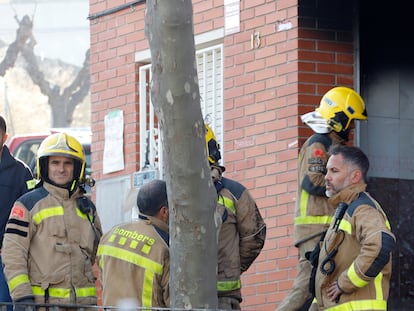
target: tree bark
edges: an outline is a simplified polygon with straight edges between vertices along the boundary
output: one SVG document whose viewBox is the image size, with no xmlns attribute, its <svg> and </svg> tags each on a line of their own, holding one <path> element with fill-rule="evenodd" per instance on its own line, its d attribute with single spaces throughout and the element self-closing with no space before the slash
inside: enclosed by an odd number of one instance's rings
<svg viewBox="0 0 414 311">
<path fill-rule="evenodd" d="M 165 174 L 169 199 L 170 223 L 171 284 L 170 288 L 171 308 L 217 308 L 217 278 L 216 274 L 217 264 L 217 242 L 214 215 L 217 202 L 217 196 L 212 180 L 206 154 L 204 121 L 202 117 L 196 63 L 191 0 L 149 0 L 146 4 L 145 30 L 150 46 L 152 61 L 152 81 L 151 90 L 152 100 L 159 122 L 165 162 Z"/>
</svg>

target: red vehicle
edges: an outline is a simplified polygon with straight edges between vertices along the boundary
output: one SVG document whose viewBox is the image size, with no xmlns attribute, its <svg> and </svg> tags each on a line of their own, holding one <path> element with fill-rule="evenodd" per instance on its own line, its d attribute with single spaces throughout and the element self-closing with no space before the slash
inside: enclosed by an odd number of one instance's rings
<svg viewBox="0 0 414 311">
<path fill-rule="evenodd" d="M 91 133 L 90 129 L 86 128 L 77 129 L 75 128 L 56 128 L 51 130 L 48 132 L 40 133 L 36 133 L 16 135 L 9 138 L 6 142 L 6 144 L 13 155 L 27 164 L 32 170 L 35 175 L 35 164 L 36 154 L 41 142 L 45 138 L 51 134 L 65 131 L 67 133 L 77 138 L 84 148 L 86 160 L 86 166 L 85 171 L 86 175 L 91 175 L 90 162 L 90 155 Z"/>
</svg>

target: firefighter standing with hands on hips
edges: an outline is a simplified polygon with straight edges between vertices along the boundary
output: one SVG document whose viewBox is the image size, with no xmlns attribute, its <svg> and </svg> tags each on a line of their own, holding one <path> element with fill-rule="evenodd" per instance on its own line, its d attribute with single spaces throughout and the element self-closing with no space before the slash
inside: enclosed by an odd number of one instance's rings
<svg viewBox="0 0 414 311">
<path fill-rule="evenodd" d="M 83 148 L 77 139 L 65 133 L 56 133 L 45 138 L 39 147 L 37 154 L 37 175 L 40 180 L 35 189 L 20 197 L 13 206 L 5 232 L 3 244 L 3 264 L 10 291 L 16 310 L 20 311 L 33 304 L 57 305 L 61 309 L 75 308 L 79 305 L 96 305 L 97 301 L 95 279 L 92 267 L 95 262 L 95 256 L 99 240 L 102 234 L 101 224 L 94 205 L 86 195 L 83 186 L 86 161 Z"/>
<path fill-rule="evenodd" d="M 387 310 L 392 264 L 392 252 L 395 247 L 395 238 L 391 231 L 389 222 L 379 203 L 366 192 L 366 178 L 369 167 L 368 157 L 358 147 L 344 146 L 333 146 L 330 150 L 330 157 L 327 164 L 326 183 L 326 194 L 329 198 L 329 204 L 338 210 L 328 229 L 319 254 L 318 265 L 316 269 L 315 285 L 316 299 L 320 310 Z"/>
<path fill-rule="evenodd" d="M 208 159 L 211 169 L 212 178 L 217 191 L 218 199 L 218 203 L 217 210 L 224 211 L 222 219 L 223 221 L 219 232 L 218 243 L 218 282 L 217 286 L 218 296 L 218 308 L 224 310 L 240 310 L 240 302 L 242 301 L 241 290 L 241 274 L 247 270 L 260 253 L 264 245 L 266 234 L 266 225 L 254 200 L 247 189 L 241 184 L 222 175 L 226 168 L 218 164 L 221 157 L 218 144 L 214 134 L 210 127 L 206 124 L 206 146 L 208 154 Z"/>
<path fill-rule="evenodd" d="M 331 89 L 325 93 L 321 100 L 318 108 L 302 116 L 302 121 L 313 130 L 314 134 L 307 139 L 301 148 L 298 159 L 298 196 L 296 202 L 294 225 L 294 242 L 299 252 L 299 260 L 296 277 L 292 289 L 278 307 L 277 311 L 317 310 L 316 304 L 312 303 L 313 297 L 309 289 L 309 283 L 312 267 L 305 254 L 312 251 L 331 222 L 334 210 L 328 203 L 328 199 L 325 194 L 325 183 L 326 165 L 328 158 L 328 151 L 331 145 L 345 144 L 349 139 L 349 135 L 354 126 L 354 120 L 368 120 L 364 102 L 360 95 L 351 88 L 339 86 Z"/>
</svg>

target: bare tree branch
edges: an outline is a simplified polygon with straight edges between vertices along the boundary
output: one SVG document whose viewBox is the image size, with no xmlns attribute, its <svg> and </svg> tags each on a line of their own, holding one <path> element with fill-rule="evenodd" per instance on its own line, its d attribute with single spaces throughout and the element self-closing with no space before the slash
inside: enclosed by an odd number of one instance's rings
<svg viewBox="0 0 414 311">
<path fill-rule="evenodd" d="M 9 68 L 13 67 L 15 63 L 19 53 L 23 47 L 26 43 L 28 39 L 32 37 L 32 33 L 33 25 L 32 21 L 26 14 L 21 21 L 16 18 L 19 25 L 19 27 L 16 32 L 16 38 L 14 42 L 10 44 L 8 48 L 4 59 L 0 64 L 0 76 L 4 76 L 6 72 Z"/>
<path fill-rule="evenodd" d="M 89 50 L 86 52 L 83 66 L 71 84 L 66 88 L 62 90 L 61 86 L 52 83 L 47 80 L 44 73 L 40 69 L 38 61 L 38 57 L 34 54 L 34 49 L 36 42 L 32 32 L 33 26 L 32 20 L 26 14 L 20 22 L 16 19 L 19 23 L 19 27 L 16 33 L 16 40 L 9 46 L 4 59 L 0 64 L 0 76 L 4 76 L 8 69 L 14 67 L 16 61 L 19 53 L 20 53 L 26 61 L 26 66 L 25 68 L 33 83 L 39 86 L 41 93 L 48 97 L 48 103 L 52 112 L 52 127 L 69 127 L 72 122 L 73 116 L 76 106 L 82 102 L 89 93 L 90 85 L 89 62 Z"/>
</svg>

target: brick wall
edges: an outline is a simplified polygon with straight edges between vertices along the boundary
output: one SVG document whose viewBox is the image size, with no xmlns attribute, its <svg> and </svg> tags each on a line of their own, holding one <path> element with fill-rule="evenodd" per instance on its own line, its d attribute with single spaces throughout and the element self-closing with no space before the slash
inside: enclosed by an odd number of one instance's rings
<svg viewBox="0 0 414 311">
<path fill-rule="evenodd" d="M 315 15 L 318 10 L 311 6 L 298 5 L 298 1 L 280 0 L 240 1 L 241 14 L 240 32 L 224 37 L 224 99 L 224 123 L 227 176 L 243 183 L 253 194 L 268 226 L 267 238 L 264 249 L 255 262 L 243 276 L 243 308 L 247 310 L 273 311 L 291 287 L 296 273 L 297 251 L 293 246 L 293 218 L 297 186 L 297 156 L 299 147 L 312 132 L 301 124 L 299 116 L 314 109 L 324 92 L 335 85 L 353 86 L 354 62 L 352 36 L 347 26 L 332 27 L 329 23 L 321 23 L 325 17 Z M 105 178 L 102 174 L 102 159 L 104 136 L 104 117 L 108 111 L 118 108 L 125 109 L 125 141 L 126 167 L 124 171 L 112 174 L 108 177 L 130 174 L 139 168 L 138 115 L 134 53 L 148 48 L 144 32 L 145 4 L 141 4 L 132 9 L 127 9 L 91 20 L 91 62 L 92 126 L 93 133 L 92 154 L 93 171 L 96 179 Z M 224 27 L 224 14 L 223 1 L 213 1 L 193 0 L 195 34 L 199 34 Z M 128 2 L 120 0 L 114 1 L 90 0 L 91 15 Z M 252 49 L 251 36 L 258 33 L 261 45 Z"/>
</svg>

